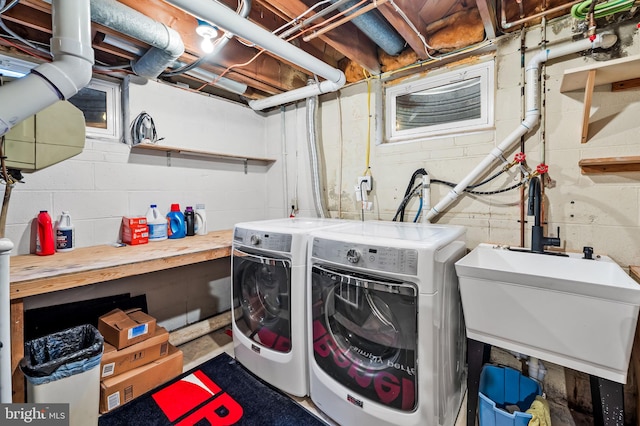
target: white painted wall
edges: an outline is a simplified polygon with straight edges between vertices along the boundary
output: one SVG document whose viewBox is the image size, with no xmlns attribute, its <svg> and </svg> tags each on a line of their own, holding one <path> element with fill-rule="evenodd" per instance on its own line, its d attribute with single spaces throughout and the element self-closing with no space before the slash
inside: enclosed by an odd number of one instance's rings
<svg viewBox="0 0 640 426">
<path fill-rule="evenodd" d="M 612 93 L 609 86 L 597 87 L 593 97 L 588 144 L 581 144 L 581 133 L 584 91 L 559 93 L 564 70 L 594 63 L 594 57 L 575 54 L 549 62 L 544 69 L 546 106 L 543 110 L 543 124 L 527 136 L 525 146 L 529 166 L 534 169 L 541 162 L 542 142 L 552 184 L 544 190 L 549 224 L 545 235 L 554 235 L 559 225 L 564 250 L 581 252 L 583 246 L 593 246 L 596 254 L 607 254 L 624 268 L 640 262 L 640 172 L 598 175 L 582 175 L 577 162 L 583 158 L 638 155 L 640 127 L 640 90 Z M 369 125 L 369 113 L 373 116 L 378 98 L 374 95 L 369 109 L 366 83 L 349 85 L 336 94 L 323 95 L 320 99 L 321 142 L 326 170 L 325 192 L 332 217 L 359 218 L 362 214 L 355 200 L 354 188 L 358 177 L 365 172 L 367 145 L 371 148 L 370 164 L 374 182 L 373 192 L 374 210 L 365 214 L 365 219 L 392 220 L 413 172 L 424 167 L 432 179 L 459 182 L 497 145 L 520 124 L 522 114 L 521 103 L 520 34 L 513 34 L 497 41 L 496 125 L 494 130 L 475 134 L 388 145 L 375 145 L 374 117 Z M 305 103 L 270 113 L 267 124 L 268 152 L 287 151 L 287 161 L 270 171 L 269 178 L 281 183 L 281 167 L 286 163 L 289 182 L 287 196 L 277 198 L 270 188 L 270 215 L 280 213 L 280 204 L 296 194 L 302 216 L 314 215 L 314 209 L 307 164 L 306 129 L 304 123 Z M 471 249 L 481 242 L 520 245 L 520 197 L 519 190 L 490 196 L 462 196 L 433 222 L 462 225 L 467 228 L 467 245 Z M 566 400 L 588 411 L 591 406 L 587 375 L 547 363 L 548 373 L 545 388 L 555 407 L 566 407 Z M 615 30 L 621 38 L 616 46 L 624 56 L 639 55 L 640 37 L 634 22 Z M 571 20 L 560 20 L 548 25 L 546 38 L 551 44 L 571 39 Z M 540 26 L 527 32 L 525 64 L 538 51 L 542 35 Z M 488 191 L 514 185 L 515 172 L 504 175 L 482 189 Z M 625 402 L 629 415 L 635 410 L 635 386 L 632 379 L 625 389 Z M 432 206 L 448 192 L 449 187 L 433 184 L 432 189 Z M 418 204 L 417 199 L 407 208 L 405 220 L 413 220 Z M 530 227 L 533 218 L 527 218 L 525 246 L 530 246 Z M 483 178 L 494 174 L 501 166 L 496 165 Z M 510 161 L 516 151 L 515 147 L 507 156 Z M 554 415 L 565 415 L 566 410 L 557 410 Z"/>
<path fill-rule="evenodd" d="M 624 267 L 640 262 L 640 172 L 582 176 L 577 161 L 584 158 L 638 155 L 638 140 L 640 108 L 640 90 L 612 93 L 609 86 L 596 87 L 593 99 L 589 143 L 580 144 L 584 91 L 559 93 L 564 70 L 594 63 L 593 57 L 575 54 L 549 62 L 546 66 L 546 107 L 543 112 L 546 147 L 544 151 L 552 184 L 546 188 L 548 228 L 545 235 L 555 235 L 559 225 L 564 250 L 581 252 L 583 246 L 593 246 L 596 253 L 608 254 Z M 424 167 L 432 178 L 458 183 L 498 144 L 519 125 L 521 118 L 519 33 L 499 39 L 497 56 L 496 129 L 469 135 L 382 145 L 375 145 L 373 118 L 371 122 L 371 140 L 367 140 L 368 111 L 366 83 L 353 84 L 334 94 L 321 96 L 321 140 L 326 169 L 326 193 L 332 217 L 359 218 L 361 213 L 355 199 L 354 184 L 365 171 L 367 143 L 371 146 L 371 170 L 374 181 L 374 210 L 365 214 L 366 219 L 392 220 L 413 172 Z M 520 195 L 518 190 L 490 196 L 462 196 L 433 222 L 466 225 L 469 249 L 481 242 L 520 245 Z M 287 172 L 290 178 L 287 199 L 292 197 L 297 186 L 301 215 L 314 214 L 308 176 L 304 101 L 285 110 L 269 114 L 267 133 L 268 151 L 274 153 L 281 149 L 280 130 L 284 120 L 286 130 Z M 626 57 L 640 53 L 639 34 L 633 22 L 618 29 L 620 40 L 617 46 Z M 531 169 L 541 162 L 542 125 L 527 136 L 525 150 Z M 560 20 L 548 25 L 547 36 L 550 44 L 572 39 L 571 20 Z M 527 32 L 525 63 L 538 51 L 542 33 L 539 26 Z M 480 189 L 490 191 L 514 185 L 515 170 Z M 448 186 L 433 184 L 432 189 L 432 206 L 450 190 Z M 405 220 L 413 220 L 419 203 L 415 200 L 405 214 Z M 530 222 L 526 228 L 525 246 L 529 246 Z M 377 96 L 373 95 L 370 111 L 373 116 Z M 278 201 L 269 214 L 276 214 L 282 199 Z M 500 166 L 496 164 L 485 177 L 497 172 Z M 517 146 L 507 156 L 512 159 Z"/>
<path fill-rule="evenodd" d="M 6 235 L 16 246 L 11 255 L 29 253 L 34 240 L 31 231 L 31 223 L 40 210 L 48 210 L 54 221 L 64 209 L 69 211 L 76 229 L 76 245 L 80 247 L 111 243 L 118 240 L 122 216 L 145 215 L 150 204 L 156 204 L 163 213 L 169 212 L 171 203 L 179 203 L 183 211 L 189 204 L 205 203 L 209 230 L 229 229 L 238 221 L 262 219 L 266 214 L 267 186 L 265 177 L 269 166 L 253 163 L 249 163 L 249 173 L 245 174 L 243 162 L 220 161 L 205 157 L 173 157 L 169 168 L 165 154 L 146 154 L 131 153 L 128 146 L 117 141 L 104 141 L 88 139 L 82 154 L 42 170 L 25 175 L 24 183 L 16 185 L 13 191 L 8 212 Z M 161 144 L 227 154 L 266 157 L 264 140 L 265 118 L 246 107 L 216 98 L 190 92 L 156 82 L 149 82 L 143 86 L 130 84 L 131 121 L 140 111 L 145 111 L 153 117 Z"/>
</svg>

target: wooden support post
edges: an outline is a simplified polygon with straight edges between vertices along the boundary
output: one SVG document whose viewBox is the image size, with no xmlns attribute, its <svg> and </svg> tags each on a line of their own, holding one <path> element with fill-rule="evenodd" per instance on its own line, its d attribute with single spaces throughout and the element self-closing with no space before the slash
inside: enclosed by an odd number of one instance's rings
<svg viewBox="0 0 640 426">
<path fill-rule="evenodd" d="M 590 70 L 588 73 L 584 96 L 584 106 L 583 117 L 582 130 L 581 143 L 585 143 L 587 142 L 589 123 L 590 113 L 590 109 L 592 101 L 594 85 L 595 84 L 596 70 Z"/>
<path fill-rule="evenodd" d="M 24 376 L 18 366 L 19 362 L 24 356 L 24 320 L 23 299 L 16 299 L 11 301 L 10 313 L 11 323 L 11 360 L 12 382 L 12 398 L 14 403 L 21 403 L 26 402 Z"/>
</svg>

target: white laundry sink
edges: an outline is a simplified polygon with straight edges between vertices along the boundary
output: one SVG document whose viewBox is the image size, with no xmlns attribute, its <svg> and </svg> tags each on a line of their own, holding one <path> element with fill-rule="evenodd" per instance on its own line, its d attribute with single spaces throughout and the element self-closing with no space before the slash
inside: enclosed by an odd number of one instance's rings
<svg viewBox="0 0 640 426">
<path fill-rule="evenodd" d="M 488 244 L 481 244 L 456 263 L 467 333 L 469 338 L 538 358 L 621 383 L 626 383 L 627 373 L 640 304 L 640 286 L 623 269 L 607 256 L 594 256 L 593 260 L 583 259 L 581 253 L 561 256 L 518 251 Z"/>
</svg>

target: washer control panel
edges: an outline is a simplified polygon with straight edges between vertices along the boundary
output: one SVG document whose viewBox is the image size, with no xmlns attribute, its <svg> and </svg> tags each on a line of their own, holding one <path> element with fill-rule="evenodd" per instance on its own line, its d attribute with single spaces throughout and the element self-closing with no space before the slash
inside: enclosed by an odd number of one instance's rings
<svg viewBox="0 0 640 426">
<path fill-rule="evenodd" d="M 410 275 L 417 275 L 418 251 L 414 249 L 406 249 L 391 247 L 358 244 L 319 238 L 314 238 L 312 246 L 312 257 L 339 264 L 355 266 L 371 270 L 375 270 Z"/>
<path fill-rule="evenodd" d="M 234 233 L 234 243 L 250 247 L 274 251 L 285 252 L 289 253 L 291 250 L 292 238 L 291 234 L 287 234 L 264 231 L 241 228 L 235 228 Z"/>
</svg>

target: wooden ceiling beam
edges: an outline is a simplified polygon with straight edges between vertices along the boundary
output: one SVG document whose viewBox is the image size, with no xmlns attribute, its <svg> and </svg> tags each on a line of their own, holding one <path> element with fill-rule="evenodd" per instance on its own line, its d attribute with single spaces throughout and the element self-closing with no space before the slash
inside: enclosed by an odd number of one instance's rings
<svg viewBox="0 0 640 426">
<path fill-rule="evenodd" d="M 321 40 L 346 56 L 353 61 L 359 64 L 371 73 L 376 74 L 380 73 L 380 65 L 377 53 L 377 48 L 375 44 L 350 22 L 342 26 L 338 27 L 318 37 Z M 269 0 L 268 3 L 271 7 L 275 7 L 290 19 L 297 18 L 310 8 L 300 0 Z M 260 3 L 264 3 L 266 0 L 256 0 Z"/>
</svg>

